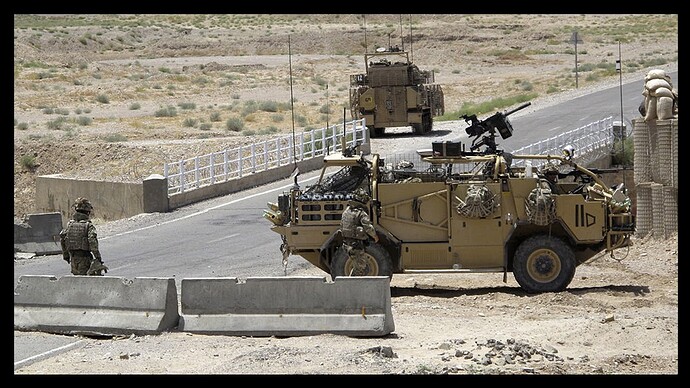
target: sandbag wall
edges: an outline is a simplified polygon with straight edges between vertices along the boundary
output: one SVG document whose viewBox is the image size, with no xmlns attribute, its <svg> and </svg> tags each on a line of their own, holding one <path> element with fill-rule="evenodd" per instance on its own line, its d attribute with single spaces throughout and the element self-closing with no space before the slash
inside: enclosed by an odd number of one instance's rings
<svg viewBox="0 0 690 388">
<path fill-rule="evenodd" d="M 664 120 L 654 119 L 646 121 L 642 118 L 633 119 L 634 161 L 634 179 L 637 191 L 636 233 L 638 237 L 645 237 L 651 233 L 655 238 L 666 238 L 678 230 L 678 122 L 677 118 Z"/>
</svg>

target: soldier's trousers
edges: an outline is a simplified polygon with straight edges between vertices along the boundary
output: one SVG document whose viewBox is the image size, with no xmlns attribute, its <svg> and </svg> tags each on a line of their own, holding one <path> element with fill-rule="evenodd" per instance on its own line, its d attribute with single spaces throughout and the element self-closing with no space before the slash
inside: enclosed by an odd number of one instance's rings
<svg viewBox="0 0 690 388">
<path fill-rule="evenodd" d="M 90 252 L 70 252 L 71 270 L 72 275 L 86 275 L 90 267 L 93 258 Z"/>
</svg>

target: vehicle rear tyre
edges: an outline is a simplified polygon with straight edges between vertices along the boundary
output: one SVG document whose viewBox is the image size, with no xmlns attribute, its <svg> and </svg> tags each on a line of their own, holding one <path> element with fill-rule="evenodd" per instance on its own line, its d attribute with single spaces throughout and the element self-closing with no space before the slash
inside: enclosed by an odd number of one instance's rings
<svg viewBox="0 0 690 388">
<path fill-rule="evenodd" d="M 425 112 L 423 115 L 422 120 L 423 132 L 426 133 L 431 132 L 433 128 L 433 120 L 430 112 Z"/>
<path fill-rule="evenodd" d="M 571 248 L 560 238 L 544 235 L 537 235 L 527 239 L 518 247 L 513 260 L 513 275 L 522 288 L 528 293 L 559 292 L 564 290 L 571 282 L 575 273 L 575 256 Z"/>
<path fill-rule="evenodd" d="M 370 244 L 365 247 L 365 262 L 363 266 L 357 266 L 356 261 L 351 259 L 342 246 L 336 250 L 330 269 L 331 277 L 334 279 L 339 276 L 385 276 L 392 277 L 392 261 L 388 252 L 381 244 Z"/>
</svg>

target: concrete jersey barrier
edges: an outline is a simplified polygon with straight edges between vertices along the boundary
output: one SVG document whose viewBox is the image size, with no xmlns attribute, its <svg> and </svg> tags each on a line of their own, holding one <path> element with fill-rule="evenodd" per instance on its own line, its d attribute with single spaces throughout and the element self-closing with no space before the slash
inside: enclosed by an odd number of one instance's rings
<svg viewBox="0 0 690 388">
<path fill-rule="evenodd" d="M 107 276 L 79 276 L 69 275 L 58 278 L 50 275 L 26 276 L 20 277 L 14 291 L 14 330 L 39 331 L 63 334 L 104 335 L 156 334 L 176 327 L 179 322 L 179 315 L 176 285 L 174 278 L 137 278 L 130 280 L 124 278 Z"/>
<path fill-rule="evenodd" d="M 196 333 L 259 336 L 300 336 L 327 333 L 354 336 L 384 336 L 395 330 L 391 309 L 390 279 L 386 277 L 339 277 L 333 282 L 327 282 L 325 277 L 284 277 L 248 278 L 243 283 L 236 278 L 211 278 L 181 279 L 181 312 L 179 330 Z"/>
</svg>

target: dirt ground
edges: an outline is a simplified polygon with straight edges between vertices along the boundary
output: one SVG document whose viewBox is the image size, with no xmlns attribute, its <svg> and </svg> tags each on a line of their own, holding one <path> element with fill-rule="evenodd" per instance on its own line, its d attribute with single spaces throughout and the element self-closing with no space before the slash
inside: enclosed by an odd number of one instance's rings
<svg viewBox="0 0 690 388">
<path fill-rule="evenodd" d="M 195 375 L 240 374 L 261 375 L 284 374 L 309 375 L 317 374 L 530 375 L 673 375 L 679 374 L 678 257 L 677 235 L 665 241 L 650 238 L 636 241 L 625 257 L 606 255 L 578 268 L 573 281 L 566 291 L 533 295 L 524 293 L 510 274 L 504 284 L 501 274 L 464 274 L 394 275 L 391 286 L 394 332 L 386 337 L 359 338 L 328 334 L 303 337 L 253 337 L 213 336 L 169 331 L 159 335 L 100 339 L 85 338 L 80 347 L 18 369 L 14 374 L 124 374 L 191 374 Z M 324 276 L 316 270 L 307 270 L 301 275 Z"/>
<path fill-rule="evenodd" d="M 35 176 L 56 173 L 93 179 L 136 181 L 162 170 L 163 163 L 213 152 L 291 131 L 289 103 L 291 66 L 298 130 L 324 127 L 327 120 L 340 120 L 348 99 L 349 75 L 363 72 L 363 21 L 360 15 L 205 15 L 120 16 L 44 17 L 17 15 L 14 30 L 14 219 L 35 212 Z M 332 335 L 280 338 L 208 336 L 177 332 L 109 339 L 85 338 L 82 347 L 15 370 L 15 374 L 500 374 L 678 375 L 678 236 L 665 239 L 655 235 L 637 239 L 625 258 L 604 256 L 579 267 L 567 292 L 525 295 L 510 274 L 504 284 L 501 274 L 423 275 L 394 275 L 391 286 L 395 332 L 385 338 L 354 338 Z M 625 79 L 641 79 L 650 68 L 677 69 L 678 52 L 678 15 L 412 15 L 414 61 L 423 69 L 433 69 L 446 97 L 446 112 L 458 111 L 464 102 L 478 103 L 496 98 L 534 93 L 534 105 L 541 106 L 618 81 L 618 74 L 609 70 L 621 51 Z M 367 46 L 388 45 L 388 38 L 400 40 L 399 15 L 366 15 Z M 579 78 L 573 74 L 574 51 L 569 39 L 576 28 L 585 42 L 578 46 Z M 377 141 L 372 147 L 383 154 L 409 144 Z M 228 130 L 227 122 L 240 119 L 243 130 Z M 303 275 L 324 275 L 314 268 Z M 325 118 L 324 104 L 334 113 Z M 256 109 L 269 101 L 272 109 Z M 173 108 L 175 115 L 158 115 Z"/>
</svg>

